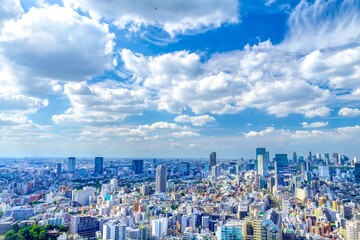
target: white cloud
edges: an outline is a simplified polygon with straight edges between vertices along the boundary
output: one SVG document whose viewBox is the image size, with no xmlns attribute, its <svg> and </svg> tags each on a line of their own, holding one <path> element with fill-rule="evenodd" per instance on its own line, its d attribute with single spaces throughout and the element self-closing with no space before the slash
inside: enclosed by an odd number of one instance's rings
<svg viewBox="0 0 360 240">
<path fill-rule="evenodd" d="M 128 0 L 112 1 L 90 0 L 65 0 L 65 5 L 84 10 L 89 12 L 92 17 L 96 19 L 105 19 L 110 21 L 117 26 L 122 29 L 126 28 L 135 31 L 144 26 L 150 25 L 162 28 L 172 36 L 179 33 L 184 33 L 202 31 L 211 28 L 217 28 L 226 23 L 234 23 L 238 22 L 238 0 L 205 0 L 201 1 L 181 0 L 164 1 L 158 0 L 153 1 L 141 0 L 136 3 Z"/>
<path fill-rule="evenodd" d="M 172 136 L 177 137 L 196 137 L 200 136 L 200 134 L 192 131 L 181 131 L 183 132 L 178 132 L 172 133 Z"/>
<path fill-rule="evenodd" d="M 28 124 L 32 123 L 32 121 L 28 119 L 28 118 L 21 114 L 12 114 L 0 113 L 0 125 L 5 125 L 22 124 Z"/>
<path fill-rule="evenodd" d="M 330 115 L 331 109 L 327 107 L 321 107 L 317 108 L 305 111 L 304 116 L 307 118 L 321 117 L 325 117 Z"/>
<path fill-rule="evenodd" d="M 325 127 L 329 125 L 329 122 L 327 121 L 325 122 L 311 122 L 313 123 L 302 122 L 302 127 L 305 128 L 320 128 Z"/>
<path fill-rule="evenodd" d="M 143 89 L 129 89 L 116 82 L 108 81 L 91 85 L 85 82 L 77 83 L 67 83 L 64 87 L 64 92 L 71 102 L 71 106 L 65 113 L 58 115 L 54 115 L 52 118 L 55 123 L 60 124 L 85 123 L 106 123 L 117 124 L 121 122 L 129 115 L 140 115 L 145 105 L 145 93 Z"/>
<path fill-rule="evenodd" d="M 172 113 L 181 113 L 186 110 L 190 110 L 196 114 L 210 113 L 215 114 L 232 114 L 237 113 L 247 108 L 257 108 L 280 117 L 286 116 L 292 113 L 303 114 L 307 117 L 326 116 L 331 110 L 325 106 L 331 95 L 329 91 L 310 84 L 301 79 L 300 73 L 296 71 L 300 62 L 296 55 L 282 51 L 267 41 L 251 47 L 247 45 L 243 51 L 235 51 L 213 55 L 207 62 L 201 62 L 198 54 L 181 51 L 157 56 L 146 57 L 140 54 L 135 54 L 127 50 L 122 50 L 122 57 L 126 69 L 136 82 L 141 84 L 151 92 L 149 99 L 149 105 L 158 110 L 165 110 Z"/>
<path fill-rule="evenodd" d="M 353 117 L 360 116 L 360 109 L 356 108 L 352 108 L 344 107 L 340 109 L 338 113 L 339 116 L 348 117 Z"/>
<path fill-rule="evenodd" d="M 176 122 L 186 123 L 190 123 L 194 126 L 203 126 L 209 123 L 213 123 L 216 122 L 216 119 L 211 116 L 207 115 L 197 116 L 193 116 L 193 117 L 186 115 L 180 115 L 182 116 L 178 116 L 173 120 Z"/>
<path fill-rule="evenodd" d="M 355 88 L 360 87 L 360 47 L 354 47 L 340 50 L 336 51 L 322 51 L 318 50 L 314 51 L 307 55 L 305 57 L 301 65 L 301 69 L 303 76 L 311 81 L 329 82 L 329 86 L 337 88 Z"/>
<path fill-rule="evenodd" d="M 271 133 L 273 133 L 277 130 L 273 127 L 268 127 L 264 130 L 256 132 L 258 131 L 251 131 L 247 133 L 245 133 L 245 136 L 248 137 L 254 137 L 263 136 L 267 135 Z"/>
<path fill-rule="evenodd" d="M 32 78 L 64 80 L 69 81 L 82 81 L 93 76 L 101 74 L 105 71 L 113 68 L 113 41 L 114 35 L 109 32 L 107 25 L 98 23 L 94 20 L 79 15 L 75 11 L 54 5 L 41 8 L 32 8 L 26 13 L 21 16 L 18 20 L 8 21 L 1 30 L 0 41 L 0 47 L 2 55 L 13 63 L 16 67 L 17 71 L 23 72 L 23 74 Z"/>
<path fill-rule="evenodd" d="M 0 27 L 7 21 L 18 18 L 24 11 L 22 8 L 19 0 L 0 0 Z"/>
<path fill-rule="evenodd" d="M 291 13 L 288 24 L 290 29 L 287 36 L 281 46 L 292 51 L 312 51 L 318 49 L 324 49 L 345 46 L 352 43 L 358 43 L 360 39 L 360 30 L 359 26 L 360 18 L 360 7 L 357 0 L 336 0 L 332 1 L 322 0 L 316 0 L 312 2 L 308 1 L 301 1 Z"/>
</svg>

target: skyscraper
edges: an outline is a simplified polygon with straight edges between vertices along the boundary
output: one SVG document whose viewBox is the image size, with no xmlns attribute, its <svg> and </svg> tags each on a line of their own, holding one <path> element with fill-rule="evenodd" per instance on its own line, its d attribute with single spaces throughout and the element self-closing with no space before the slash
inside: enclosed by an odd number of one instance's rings
<svg viewBox="0 0 360 240">
<path fill-rule="evenodd" d="M 106 240 L 110 239 L 119 240 L 125 240 L 126 238 L 126 224 L 119 222 L 121 221 L 115 220 L 110 220 L 103 225 L 103 239 Z"/>
<path fill-rule="evenodd" d="M 355 165 L 354 174 L 356 183 L 360 183 L 360 163 L 356 162 Z"/>
<path fill-rule="evenodd" d="M 62 170 L 62 165 L 63 164 L 59 163 L 57 165 L 57 172 L 55 173 L 60 174 L 61 174 Z"/>
<path fill-rule="evenodd" d="M 75 157 L 69 157 L 68 160 L 68 172 L 75 172 L 76 166 L 76 161 Z"/>
<path fill-rule="evenodd" d="M 94 173 L 95 175 L 99 175 L 103 174 L 103 157 L 95 157 L 95 168 Z"/>
<path fill-rule="evenodd" d="M 135 174 L 143 174 L 143 170 L 144 160 L 132 160 L 132 169 Z"/>
<path fill-rule="evenodd" d="M 167 174 L 167 167 L 164 165 L 159 165 L 156 170 L 156 182 L 155 191 L 158 192 L 166 192 L 166 188 Z"/>
<path fill-rule="evenodd" d="M 216 165 L 216 152 L 212 152 L 210 155 L 210 170 L 211 168 L 211 167 Z"/>
<path fill-rule="evenodd" d="M 267 156 L 268 156 L 265 148 L 257 148 L 256 151 L 256 157 L 255 168 L 257 169 L 257 173 L 262 176 L 267 176 L 268 174 L 268 160 Z"/>
<path fill-rule="evenodd" d="M 287 154 L 275 154 L 275 161 L 277 162 L 277 166 L 279 174 L 281 174 L 287 171 L 288 167 L 288 159 Z"/>
<path fill-rule="evenodd" d="M 293 157 L 292 161 L 293 159 L 293 164 L 298 164 L 297 153 L 295 152 L 293 152 Z"/>
</svg>

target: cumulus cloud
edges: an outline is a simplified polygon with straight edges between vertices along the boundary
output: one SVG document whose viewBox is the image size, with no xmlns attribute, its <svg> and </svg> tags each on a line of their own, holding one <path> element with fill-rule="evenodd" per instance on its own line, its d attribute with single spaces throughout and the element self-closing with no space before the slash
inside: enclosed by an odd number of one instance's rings
<svg viewBox="0 0 360 240">
<path fill-rule="evenodd" d="M 14 114 L 0 113 L 0 125 L 6 125 L 23 124 L 29 124 L 33 122 L 27 118 L 27 117 L 22 114 Z"/>
<path fill-rule="evenodd" d="M 329 83 L 330 87 L 341 88 L 356 88 L 360 87 L 360 46 L 334 51 L 322 51 L 318 50 L 314 51 L 307 55 L 305 57 L 301 65 L 301 69 L 303 76 L 311 81 L 318 81 L 322 82 Z"/>
<path fill-rule="evenodd" d="M 19 19 L 7 22 L 1 30 L 0 41 L 0 47 L 2 55 L 16 65 L 17 69 L 30 77 L 71 81 L 82 81 L 102 73 L 106 70 L 113 68 L 113 41 L 114 35 L 109 32 L 107 25 L 98 23 L 94 20 L 87 17 L 81 16 L 73 10 L 61 7 L 57 5 L 53 5 L 40 8 L 32 8 L 27 12 L 22 15 Z"/>
<path fill-rule="evenodd" d="M 70 99 L 71 106 L 65 113 L 58 115 L 54 115 L 52 118 L 55 123 L 60 124 L 83 123 L 111 123 L 113 124 L 122 122 L 127 115 L 137 115 L 141 113 L 145 105 L 145 94 L 143 89 L 129 89 L 116 82 L 109 81 L 95 84 L 88 84 L 87 82 L 75 83 L 67 83 L 64 87 L 64 93 Z"/>
<path fill-rule="evenodd" d="M 339 116 L 348 117 L 353 117 L 360 116 L 360 109 L 356 108 L 352 108 L 344 107 L 345 108 L 341 108 L 338 113 Z"/>
<path fill-rule="evenodd" d="M 302 122 L 302 124 L 301 124 L 303 128 L 320 128 L 325 127 L 329 125 L 329 122 L 327 121 L 325 122 L 311 122 L 313 123 Z"/>
<path fill-rule="evenodd" d="M 0 0 L 0 27 L 7 21 L 18 18 L 24 11 L 22 8 L 19 0 Z"/>
<path fill-rule="evenodd" d="M 190 123 L 194 126 L 203 126 L 209 123 L 213 123 L 217 121 L 216 120 L 214 117 L 208 115 L 196 116 L 190 117 L 192 116 L 184 115 L 180 115 L 182 116 L 177 116 L 174 120 L 175 122 L 186 123 Z"/>
<path fill-rule="evenodd" d="M 260 131 L 251 131 L 247 133 L 243 134 L 247 137 L 255 137 L 267 135 L 276 131 L 277 130 L 273 127 L 269 127 L 264 130 Z"/>
<path fill-rule="evenodd" d="M 192 131 L 181 131 L 183 132 L 178 132 L 172 133 L 172 136 L 177 137 L 196 137 L 200 136 L 200 134 Z"/>
<path fill-rule="evenodd" d="M 332 1 L 322 0 L 316 0 L 314 1 L 301 1 L 291 13 L 288 24 L 289 26 L 289 31 L 287 36 L 281 45 L 285 48 L 292 51 L 312 51 L 318 49 L 322 49 L 346 46 L 347 45 L 353 43 L 358 43 L 360 39 L 360 30 L 358 26 L 360 21 L 360 5 L 358 0 L 336 0 Z"/>
<path fill-rule="evenodd" d="M 135 4 L 131 1 L 127 0 L 115 1 L 87 0 L 64 0 L 65 5 L 77 9 L 79 8 L 84 11 L 89 12 L 90 16 L 96 19 L 106 19 L 122 29 L 126 28 L 135 31 L 142 27 L 149 25 L 162 28 L 172 36 L 179 33 L 184 33 L 202 31 L 205 29 L 217 28 L 226 23 L 234 23 L 238 22 L 238 0 L 205 0 L 199 1 L 183 0 L 163 1 L 159 0 L 151 1 L 143 0 L 139 1 Z"/>
<path fill-rule="evenodd" d="M 201 62 L 198 54 L 182 51 L 156 56 L 146 57 L 140 54 L 136 54 L 126 49 L 121 52 L 125 67 L 135 81 L 151 91 L 152 95 L 149 101 L 153 107 L 159 110 L 165 110 L 172 113 L 181 113 L 185 110 L 190 110 L 196 114 L 210 113 L 215 114 L 232 114 L 237 113 L 247 108 L 257 108 L 280 117 L 286 116 L 292 113 L 303 114 L 308 117 L 325 116 L 331 111 L 325 105 L 330 96 L 329 91 L 310 84 L 303 80 L 295 70 L 300 62 L 294 54 L 281 51 L 267 41 L 251 47 L 247 45 L 243 51 L 234 51 L 226 53 L 213 55 L 207 62 Z"/>
</svg>

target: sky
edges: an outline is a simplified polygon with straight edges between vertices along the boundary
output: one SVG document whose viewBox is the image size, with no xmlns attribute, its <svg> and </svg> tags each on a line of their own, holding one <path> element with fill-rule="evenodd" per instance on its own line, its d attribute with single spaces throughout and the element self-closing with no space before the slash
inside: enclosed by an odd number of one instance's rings
<svg viewBox="0 0 360 240">
<path fill-rule="evenodd" d="M 0 157 L 49 156 L 162 157 L 208 157 L 214 150 L 219 158 L 255 157 L 255 147 L 266 147 L 271 154 L 296 152 L 304 156 L 309 150 L 314 153 L 337 152 L 352 157 L 360 155 L 360 0 L 238 0 L 106 0 L 0 0 Z"/>
</svg>

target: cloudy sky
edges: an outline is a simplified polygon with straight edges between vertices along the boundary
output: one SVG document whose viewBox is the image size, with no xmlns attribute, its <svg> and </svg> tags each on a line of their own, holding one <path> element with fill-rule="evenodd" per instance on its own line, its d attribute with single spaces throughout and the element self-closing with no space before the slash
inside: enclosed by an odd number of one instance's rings
<svg viewBox="0 0 360 240">
<path fill-rule="evenodd" d="M 310 150 L 314 152 L 340 152 L 352 157 L 360 154 L 360 0 L 257 0 L 135 0 L 0 0 L 0 156 L 92 156 L 96 155 L 130 157 L 206 157 L 215 150 L 220 158 L 254 157 L 256 147 L 267 147 L 271 154 L 282 152 L 304 154 Z"/>
</svg>

